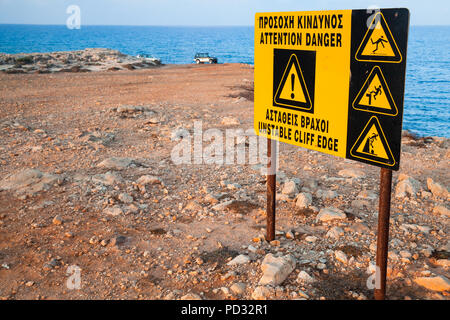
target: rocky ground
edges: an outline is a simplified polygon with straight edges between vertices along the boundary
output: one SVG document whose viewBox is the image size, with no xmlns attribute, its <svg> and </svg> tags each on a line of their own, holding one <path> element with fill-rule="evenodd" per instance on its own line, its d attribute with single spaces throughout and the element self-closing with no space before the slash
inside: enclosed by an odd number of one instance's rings
<svg viewBox="0 0 450 320">
<path fill-rule="evenodd" d="M 0 74 L 0 297 L 4 299 L 370 299 L 374 296 L 370 286 L 375 260 L 379 169 L 366 165 L 287 145 L 280 144 L 280 165 L 277 177 L 277 239 L 269 244 L 264 240 L 266 194 L 265 177 L 260 164 L 190 164 L 176 165 L 170 157 L 179 131 L 184 128 L 192 135 L 195 121 L 202 121 L 203 130 L 214 128 L 221 130 L 236 128 L 251 129 L 253 121 L 253 68 L 245 64 L 171 66 L 131 71 L 84 73 L 22 74 Z M 418 138 L 406 133 L 403 138 L 401 171 L 394 173 L 389 253 L 388 299 L 448 299 L 450 287 L 448 275 L 450 245 L 448 231 L 449 139 L 433 137 Z M 80 286 L 77 290 L 74 269 L 79 271 Z"/>
<path fill-rule="evenodd" d="M 76 51 L 42 53 L 20 54 L 10 54 L 0 53 L 0 71 L 8 74 L 27 73 L 83 72 L 100 71 L 112 71 L 142 69 L 150 68 L 161 65 L 161 60 L 153 58 L 136 57 L 124 54 L 116 50 L 96 48 L 87 49 Z"/>
</svg>

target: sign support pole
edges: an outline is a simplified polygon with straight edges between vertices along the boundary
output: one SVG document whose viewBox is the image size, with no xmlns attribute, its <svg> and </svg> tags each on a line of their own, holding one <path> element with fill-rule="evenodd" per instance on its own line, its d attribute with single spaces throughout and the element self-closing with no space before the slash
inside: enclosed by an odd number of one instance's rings
<svg viewBox="0 0 450 320">
<path fill-rule="evenodd" d="M 267 155 L 268 159 L 267 168 L 267 213 L 266 211 L 267 218 L 267 228 L 266 241 L 273 241 L 275 238 L 275 221 L 276 199 L 276 158 L 277 154 L 276 149 L 276 142 L 272 143 L 271 139 L 267 137 Z"/>
<path fill-rule="evenodd" d="M 385 300 L 386 288 L 387 260 L 388 256 L 389 227 L 391 195 L 392 175 L 392 170 L 384 168 L 381 168 L 380 175 L 380 190 L 379 203 L 378 226 L 377 244 L 376 263 L 376 286 L 374 294 L 376 300 Z"/>
</svg>

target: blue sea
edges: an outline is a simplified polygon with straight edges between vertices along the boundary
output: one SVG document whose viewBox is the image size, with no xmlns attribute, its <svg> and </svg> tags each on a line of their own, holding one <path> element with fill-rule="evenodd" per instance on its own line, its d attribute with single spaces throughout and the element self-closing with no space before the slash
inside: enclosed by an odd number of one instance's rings
<svg viewBox="0 0 450 320">
<path fill-rule="evenodd" d="M 13 53 L 25 53 L 76 50 L 95 47 L 112 48 L 131 55 L 145 53 L 161 59 L 164 64 L 182 64 L 191 63 L 195 52 L 207 52 L 219 58 L 219 62 L 253 64 L 254 45 L 253 40 L 253 27 L 167 27 L 145 26 L 83 26 L 78 30 L 71 30 L 63 26 L 25 25 L 0 25 L 0 52 Z M 410 30 L 408 53 L 403 128 L 422 136 L 432 135 L 450 137 L 450 26 L 412 26 Z"/>
</svg>

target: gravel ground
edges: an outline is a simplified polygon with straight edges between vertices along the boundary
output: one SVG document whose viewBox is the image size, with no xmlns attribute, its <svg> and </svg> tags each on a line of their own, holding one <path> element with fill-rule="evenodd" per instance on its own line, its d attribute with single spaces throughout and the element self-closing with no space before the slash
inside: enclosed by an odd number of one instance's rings
<svg viewBox="0 0 450 320">
<path fill-rule="evenodd" d="M 268 243 L 264 240 L 266 192 L 265 177 L 258 163 L 211 164 L 205 163 L 175 164 L 171 155 L 180 142 L 175 138 L 184 130 L 196 139 L 193 130 L 201 125 L 203 130 L 218 129 L 228 144 L 242 146 L 249 152 L 249 139 L 233 141 L 226 140 L 226 129 L 251 129 L 253 125 L 253 68 L 247 65 L 225 64 L 221 65 L 173 65 L 141 70 L 103 71 L 86 73 L 0 74 L 0 298 L 8 299 L 371 299 L 374 293 L 367 285 L 374 270 L 379 176 L 378 168 L 283 144 L 280 148 L 277 182 L 277 241 Z M 450 246 L 448 235 L 449 195 L 449 139 L 435 137 L 417 138 L 405 132 L 403 139 L 401 170 L 394 173 L 389 252 L 388 299 L 449 299 L 448 267 Z M 212 143 L 206 139 L 202 151 Z"/>
</svg>

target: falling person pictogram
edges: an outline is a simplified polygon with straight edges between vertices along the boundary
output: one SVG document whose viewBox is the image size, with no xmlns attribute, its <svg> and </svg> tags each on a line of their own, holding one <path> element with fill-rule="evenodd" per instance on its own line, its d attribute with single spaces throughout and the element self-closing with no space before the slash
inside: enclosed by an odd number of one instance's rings
<svg viewBox="0 0 450 320">
<path fill-rule="evenodd" d="M 372 97 L 374 101 L 375 100 L 376 100 L 377 95 L 381 95 L 382 93 L 381 87 L 382 89 L 381 83 L 379 86 L 375 86 L 375 90 L 373 90 L 367 93 L 366 96 L 367 96 L 369 101 L 369 105 L 373 104 L 372 103 Z"/>
<path fill-rule="evenodd" d="M 379 135 L 377 133 L 373 133 L 366 141 L 365 145 L 363 149 L 363 152 L 369 153 L 371 154 L 375 154 L 374 149 L 374 143 L 377 139 Z"/>
<path fill-rule="evenodd" d="M 399 113 L 395 103 L 380 67 L 379 66 L 375 66 L 370 73 L 353 102 L 353 108 L 363 111 L 382 114 L 391 116 L 395 116 Z"/>
<path fill-rule="evenodd" d="M 372 116 L 364 128 L 351 149 L 350 154 L 354 157 L 372 162 L 379 163 L 390 166 L 394 166 L 396 162 L 394 158 L 387 139 L 376 116 Z"/>
<path fill-rule="evenodd" d="M 367 30 L 367 31 L 357 50 L 355 57 L 357 61 L 376 61 L 388 63 L 398 63 L 402 61 L 402 56 L 392 33 L 382 13 L 380 12 L 375 16 Z"/>
<path fill-rule="evenodd" d="M 379 39 L 374 42 L 372 39 L 372 37 L 370 40 L 373 45 L 376 45 L 376 47 L 372 52 L 372 53 L 376 53 L 377 50 L 378 52 L 379 46 L 380 43 L 384 49 L 385 47 L 383 43 L 383 42 L 388 43 L 388 41 L 384 39 L 383 35 L 381 35 Z"/>
</svg>

